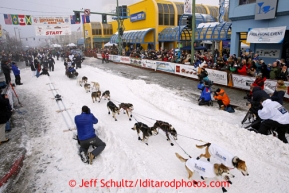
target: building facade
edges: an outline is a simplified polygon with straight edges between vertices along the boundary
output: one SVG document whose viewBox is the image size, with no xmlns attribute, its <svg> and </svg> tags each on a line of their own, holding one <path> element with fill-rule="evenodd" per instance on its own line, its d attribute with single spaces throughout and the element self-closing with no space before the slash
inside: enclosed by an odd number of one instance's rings
<svg viewBox="0 0 289 193">
<path fill-rule="evenodd" d="M 177 36 L 170 35 L 170 31 L 177 33 L 176 28 L 179 24 L 180 19 L 184 13 L 184 2 L 177 2 L 161 0 L 144 0 L 128 6 L 130 18 L 123 20 L 124 30 L 122 41 L 127 44 L 140 45 L 145 49 L 150 48 L 158 49 L 163 48 L 169 49 L 173 47 L 177 47 Z M 86 43 L 91 47 L 102 47 L 105 43 L 109 41 L 112 43 L 118 43 L 118 39 L 117 35 L 118 25 L 117 21 L 113 21 L 103 25 L 101 22 L 91 22 L 91 24 L 85 24 L 85 29 L 87 30 Z M 197 4 L 195 8 L 197 15 L 196 14 L 197 19 L 196 23 L 211 22 L 218 20 L 219 12 L 219 7 L 207 5 Z M 180 36 L 187 36 L 186 42 L 189 40 L 192 33 L 190 32 L 185 32 Z M 228 21 L 228 10 L 225 15 L 225 21 Z"/>
<path fill-rule="evenodd" d="M 247 40 L 248 43 L 250 43 L 250 50 L 254 53 L 258 53 L 260 57 L 267 63 L 271 63 L 277 59 L 284 58 L 289 62 L 289 5 L 288 0 L 241 0 L 235 1 L 230 1 L 229 10 L 229 18 L 232 22 L 231 45 L 230 54 L 236 54 L 240 53 L 240 42 L 243 40 Z"/>
</svg>

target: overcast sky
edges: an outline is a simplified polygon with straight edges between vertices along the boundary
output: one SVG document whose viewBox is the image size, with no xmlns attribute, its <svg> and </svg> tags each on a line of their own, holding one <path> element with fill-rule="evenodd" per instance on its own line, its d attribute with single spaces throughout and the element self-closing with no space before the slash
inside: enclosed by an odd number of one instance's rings
<svg viewBox="0 0 289 193">
<path fill-rule="evenodd" d="M 15 36 L 15 30 L 18 37 L 18 29 L 14 30 L 15 27 L 20 29 L 21 38 L 34 37 L 35 35 L 33 26 L 25 26 L 5 25 L 4 20 L 3 14 L 18 14 L 38 16 L 63 15 L 73 15 L 73 10 L 89 9 L 93 12 L 103 12 L 108 13 L 115 9 L 117 0 L 51 0 L 47 1 L 33 0 L 0 0 L 0 23 L 3 29 L 7 30 L 10 34 L 10 36 Z M 218 5 L 219 0 L 196 0 L 196 4 Z M 129 5 L 138 2 L 142 0 L 118 0 L 119 5 Z M 91 21 L 101 21 L 101 15 L 91 15 Z M 72 26 L 72 31 L 76 31 L 80 25 L 76 24 Z M 173 0 L 182 2 L 185 0 Z"/>
</svg>

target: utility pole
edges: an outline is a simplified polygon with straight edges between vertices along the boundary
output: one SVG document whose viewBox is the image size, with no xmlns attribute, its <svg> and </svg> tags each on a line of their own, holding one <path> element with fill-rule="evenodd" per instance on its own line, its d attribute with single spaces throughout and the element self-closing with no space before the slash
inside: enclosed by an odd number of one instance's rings
<svg viewBox="0 0 289 193">
<path fill-rule="evenodd" d="M 194 64 L 194 58 L 195 52 L 194 48 L 195 38 L 195 26 L 196 28 L 195 19 L 196 21 L 195 14 L 195 0 L 192 0 L 192 28 L 191 43 L 191 64 Z"/>
<path fill-rule="evenodd" d="M 118 55 L 122 55 L 122 44 L 123 46 L 122 39 L 122 34 L 120 34 L 120 31 L 123 31 L 122 25 L 123 27 L 123 21 L 120 20 L 120 10 L 118 2 L 118 0 L 117 1 L 117 10 L 116 8 L 117 15 L 118 31 Z"/>
<path fill-rule="evenodd" d="M 16 29 L 19 29 L 16 27 L 14 27 L 15 37 L 16 41 L 17 40 Z"/>
<path fill-rule="evenodd" d="M 124 17 L 126 18 L 120 18 L 120 14 L 119 11 L 120 9 L 118 5 L 118 0 L 117 1 L 117 7 L 116 14 L 105 13 L 97 12 L 90 12 L 90 14 L 95 14 L 104 15 L 102 14 L 106 15 L 115 16 L 117 17 L 118 29 L 118 54 L 121 55 L 122 53 L 122 37 L 119 32 L 120 32 L 120 28 L 123 32 L 124 31 L 123 20 L 124 19 L 126 19 L 127 15 Z M 84 11 L 80 11 L 74 10 L 72 11 L 75 12 L 84 13 Z M 85 40 L 85 28 L 83 24 L 84 32 L 84 42 Z M 122 15 L 121 17 L 123 17 Z M 127 13 L 128 15 L 128 12 Z"/>
<path fill-rule="evenodd" d="M 18 29 L 18 34 L 20 43 L 21 43 L 20 30 L 22 29 Z"/>
</svg>

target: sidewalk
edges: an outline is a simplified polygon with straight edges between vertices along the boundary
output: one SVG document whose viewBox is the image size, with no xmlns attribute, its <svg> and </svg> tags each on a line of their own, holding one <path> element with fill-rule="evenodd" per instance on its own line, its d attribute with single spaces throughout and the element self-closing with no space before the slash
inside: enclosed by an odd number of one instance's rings
<svg viewBox="0 0 289 193">
<path fill-rule="evenodd" d="M 25 162 L 25 158 L 27 157 L 27 149 L 29 149 L 30 138 L 31 134 L 31 130 L 35 130 L 37 133 L 37 123 L 35 123 L 34 118 L 35 115 L 41 116 L 41 113 L 39 113 L 39 104 L 35 101 L 37 101 L 31 94 L 21 91 L 21 86 L 16 85 L 15 89 L 20 101 L 21 105 L 18 102 L 16 98 L 14 98 L 14 105 L 15 111 L 11 118 L 11 131 L 6 133 L 6 137 L 10 139 L 7 143 L 0 145 L 0 164 L 1 162 L 0 171 L 0 192 L 8 191 L 13 184 L 14 179 L 19 178 L 24 171 L 21 170 L 21 168 Z M 19 62 L 18 65 L 20 69 L 26 68 L 23 62 Z M 3 73 L 0 76 L 0 81 L 5 81 Z M 14 76 L 11 71 L 12 84 L 14 80 Z M 22 80 L 24 83 L 25 85 L 25 80 Z"/>
</svg>

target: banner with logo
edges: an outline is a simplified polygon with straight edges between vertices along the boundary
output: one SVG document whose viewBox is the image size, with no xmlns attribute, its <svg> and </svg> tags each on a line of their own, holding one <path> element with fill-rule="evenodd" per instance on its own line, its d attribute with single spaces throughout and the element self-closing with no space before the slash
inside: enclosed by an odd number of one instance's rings
<svg viewBox="0 0 289 193">
<path fill-rule="evenodd" d="M 41 26 L 35 26 L 35 32 L 36 36 L 50 36 L 67 35 L 71 35 L 71 29 L 70 25 L 43 25 Z"/>
<path fill-rule="evenodd" d="M 160 61 L 156 61 L 156 70 L 157 70 L 163 71 L 171 73 L 175 73 L 175 63 L 164 62 Z"/>
<path fill-rule="evenodd" d="M 121 56 L 120 59 L 120 63 L 123 63 L 130 64 L 130 57 Z"/>
<path fill-rule="evenodd" d="M 114 62 L 120 62 L 120 56 L 116 55 L 109 55 L 111 56 L 110 60 L 112 60 Z M 101 54 L 100 53 L 100 58 L 102 58 Z"/>
<path fill-rule="evenodd" d="M 184 76 L 192 78 L 198 79 L 197 73 L 198 69 L 199 68 L 195 68 L 195 67 L 190 65 L 176 64 L 175 67 L 175 74 L 182 76 Z"/>
<path fill-rule="evenodd" d="M 247 37 L 247 42 L 252 43 L 282 43 L 284 39 L 286 28 L 286 26 L 280 26 L 280 27 L 262 28 L 253 28 L 249 29 Z"/>
<path fill-rule="evenodd" d="M 138 66 L 142 66 L 142 64 L 141 59 L 137 58 L 131 58 L 130 61 L 131 64 L 134 65 Z"/>
<path fill-rule="evenodd" d="M 156 70 L 156 61 L 152 60 L 150 60 L 142 59 L 141 62 L 142 67 Z"/>
<path fill-rule="evenodd" d="M 236 74 L 232 74 L 233 87 L 240 88 L 246 90 L 250 90 L 250 85 L 254 82 L 256 78 L 254 77 L 244 76 Z"/>
<path fill-rule="evenodd" d="M 228 84 L 227 72 L 223 71 L 221 71 L 210 69 L 206 69 L 209 75 L 208 74 L 209 79 L 215 83 L 227 86 Z"/>
<path fill-rule="evenodd" d="M 36 25 L 69 25 L 71 24 L 70 20 L 70 16 L 57 16 L 41 17 L 33 16 L 33 24 Z"/>
</svg>

